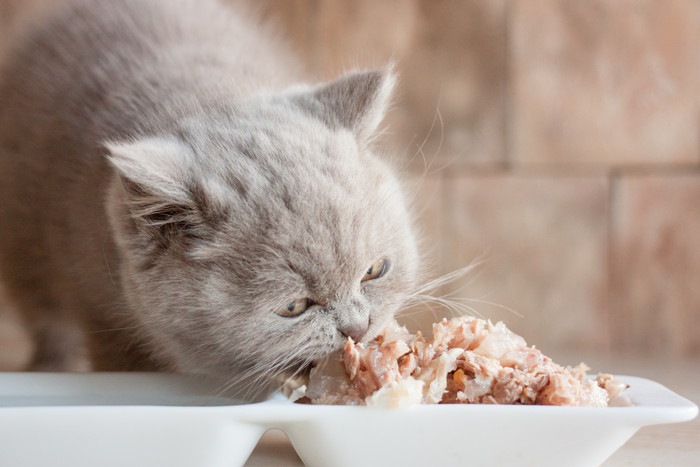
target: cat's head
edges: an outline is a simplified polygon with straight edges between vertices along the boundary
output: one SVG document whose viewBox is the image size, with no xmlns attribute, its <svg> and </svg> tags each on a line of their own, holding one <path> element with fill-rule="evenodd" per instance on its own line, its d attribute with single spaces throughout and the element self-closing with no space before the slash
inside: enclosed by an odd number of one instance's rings
<svg viewBox="0 0 700 467">
<path fill-rule="evenodd" d="M 108 199 L 109 217 L 122 256 L 121 279 L 135 320 L 152 341 L 154 354 L 182 371 L 216 373 L 256 368 L 272 372 L 319 359 L 341 346 L 349 335 L 357 340 L 374 336 L 391 318 L 415 286 L 418 258 L 413 229 L 399 183 L 386 163 L 374 154 L 370 143 L 386 111 L 394 79 L 389 70 L 352 73 L 323 86 L 294 89 L 279 95 L 257 98 L 180 122 L 173 133 L 108 145 L 115 175 Z"/>
</svg>

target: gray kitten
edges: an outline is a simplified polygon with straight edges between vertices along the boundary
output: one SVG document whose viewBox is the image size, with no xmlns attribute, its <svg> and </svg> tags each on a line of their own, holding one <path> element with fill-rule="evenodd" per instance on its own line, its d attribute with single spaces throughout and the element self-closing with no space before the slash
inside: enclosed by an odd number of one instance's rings
<svg viewBox="0 0 700 467">
<path fill-rule="evenodd" d="M 389 167 L 373 153 L 371 141 L 385 113 L 394 81 L 390 70 L 350 73 L 331 83 L 313 86 L 298 83 L 303 80 L 292 54 L 251 21 L 212 0 L 108 0 L 75 2 L 37 22 L 16 39 L 0 69 L 0 262 L 4 282 L 39 344 L 32 365 L 36 369 L 66 369 L 73 366 L 77 324 L 84 332 L 95 370 L 153 369 L 191 373 L 256 376 L 275 373 L 317 360 L 340 346 L 348 336 L 367 339 L 383 327 L 414 288 L 418 259 L 412 226 L 398 182 Z"/>
</svg>

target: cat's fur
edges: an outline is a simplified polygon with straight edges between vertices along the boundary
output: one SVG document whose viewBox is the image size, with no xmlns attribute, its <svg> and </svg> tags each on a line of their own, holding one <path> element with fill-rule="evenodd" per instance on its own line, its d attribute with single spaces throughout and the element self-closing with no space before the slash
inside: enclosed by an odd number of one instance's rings
<svg viewBox="0 0 700 467">
<path fill-rule="evenodd" d="M 291 54 L 241 15 L 212 0 L 80 0 L 32 26 L 16 40 L 0 70 L 0 264 L 3 280 L 39 343 L 34 368 L 70 368 L 77 323 L 84 329 L 94 368 L 102 370 L 151 369 L 214 374 L 270 372 L 323 357 L 350 336 L 374 335 L 392 316 L 414 286 L 418 258 L 412 228 L 398 182 L 386 164 L 373 154 L 371 140 L 384 115 L 394 79 L 390 69 L 351 73 L 326 85 L 306 86 Z M 291 319 L 276 314 L 292 300 L 308 296 L 318 304 Z M 361 284 L 364 272 L 379 258 L 388 258 L 392 265 L 385 277 Z"/>
</svg>

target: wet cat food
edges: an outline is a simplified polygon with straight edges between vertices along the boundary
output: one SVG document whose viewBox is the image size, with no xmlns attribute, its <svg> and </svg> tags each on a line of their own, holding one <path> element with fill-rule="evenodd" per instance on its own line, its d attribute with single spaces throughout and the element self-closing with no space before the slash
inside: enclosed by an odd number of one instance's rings
<svg viewBox="0 0 700 467">
<path fill-rule="evenodd" d="M 511 331 L 501 322 L 496 323 L 466 316 L 434 323 L 432 339 L 427 339 L 419 332 L 414 335 L 394 322 L 368 344 L 356 343 L 349 337 L 342 351 L 313 368 L 306 381 L 296 383 L 296 387 L 289 388 L 291 399 L 314 404 L 332 404 L 398 407 L 420 404 L 526 404 L 604 407 L 627 387 L 607 374 L 600 374 L 594 379 L 586 378 L 587 366 L 582 363 L 573 368 L 558 365 L 533 346 L 528 346 L 524 339 Z"/>
</svg>

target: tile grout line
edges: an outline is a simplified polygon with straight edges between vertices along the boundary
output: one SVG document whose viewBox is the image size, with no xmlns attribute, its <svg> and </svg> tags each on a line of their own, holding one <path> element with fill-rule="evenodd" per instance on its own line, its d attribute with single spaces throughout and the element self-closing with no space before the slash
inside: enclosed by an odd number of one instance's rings
<svg viewBox="0 0 700 467">
<path fill-rule="evenodd" d="M 613 169 L 607 174 L 608 187 L 607 228 L 606 267 L 607 265 L 606 278 L 606 305 L 607 311 L 606 315 L 607 333 L 607 351 L 609 355 L 613 350 L 613 339 L 615 324 L 614 316 L 617 312 L 614 303 L 614 291 L 616 282 L 615 265 L 615 261 L 616 251 L 615 242 L 617 219 L 619 212 L 618 203 L 620 202 L 619 195 L 619 184 L 623 174 L 617 170 Z"/>
<path fill-rule="evenodd" d="M 459 167 L 458 171 L 444 171 L 445 178 L 452 178 L 462 175 L 477 177 L 484 176 L 508 176 L 557 178 L 586 177 L 598 177 L 603 176 L 607 177 L 614 173 L 617 177 L 632 176 L 683 176 L 700 175 L 700 166 L 690 165 L 671 165 L 667 164 L 649 165 L 607 166 L 579 165 L 563 165 L 540 164 L 523 166 L 515 165 L 508 167 L 495 165 L 489 166 Z"/>
<path fill-rule="evenodd" d="M 512 89 L 513 85 L 512 71 L 513 63 L 512 57 L 513 49 L 512 45 L 513 3 L 511 0 L 505 0 L 504 23 L 504 55 L 503 98 L 503 134 L 504 138 L 503 145 L 503 167 L 506 172 L 512 172 L 514 163 L 513 158 L 513 143 L 512 139 L 514 114 L 513 107 L 513 93 Z"/>
</svg>

